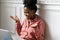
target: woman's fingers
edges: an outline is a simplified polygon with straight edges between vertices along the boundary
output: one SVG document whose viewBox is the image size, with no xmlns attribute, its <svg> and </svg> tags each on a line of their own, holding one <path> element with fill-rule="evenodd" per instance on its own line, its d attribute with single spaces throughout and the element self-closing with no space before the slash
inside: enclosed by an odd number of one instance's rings
<svg viewBox="0 0 60 40">
<path fill-rule="evenodd" d="M 10 19 L 11 17 L 14 21 L 15 19 L 15 17 L 14 16 L 10 16 Z"/>
<path fill-rule="evenodd" d="M 16 16 L 11 16 L 9 17 L 16 21 L 19 21 L 19 18 Z"/>
<path fill-rule="evenodd" d="M 13 19 L 13 16 L 11 16 L 9 17 Z"/>
</svg>

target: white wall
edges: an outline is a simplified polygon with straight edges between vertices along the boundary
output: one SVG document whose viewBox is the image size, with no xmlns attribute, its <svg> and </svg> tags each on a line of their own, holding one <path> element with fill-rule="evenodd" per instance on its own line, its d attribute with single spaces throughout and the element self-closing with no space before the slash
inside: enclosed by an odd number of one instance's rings
<svg viewBox="0 0 60 40">
<path fill-rule="evenodd" d="M 0 5 L 0 28 L 1 26 L 1 3 Z M 0 0 L 0 1 L 1 1 L 2 0 Z"/>
<path fill-rule="evenodd" d="M 0 20 L 1 24 L 0 28 L 3 29 L 10 30 L 8 31 L 15 32 L 16 31 L 15 27 L 16 28 L 15 22 L 10 18 L 10 16 L 14 16 L 17 15 L 20 19 L 21 21 L 22 15 L 22 11 L 23 7 L 21 6 L 22 4 L 17 3 L 20 1 L 12 0 L 14 1 L 10 0 L 9 1 L 7 0 L 3 1 L 5 0 L 1 0 L 0 4 L 2 5 L 0 6 L 1 10 L 0 8 L 1 12 L 0 15 L 1 13 Z M 20 5 L 20 6 L 19 7 L 19 5 Z"/>
<path fill-rule="evenodd" d="M 59 32 L 60 28 L 60 4 L 56 5 L 58 4 L 42 4 L 40 9 L 40 13 L 41 17 L 45 20 L 46 24 L 46 40 L 60 40 L 60 30 Z"/>
<path fill-rule="evenodd" d="M 0 20 L 1 24 L 1 27 L 0 28 L 9 30 L 10 31 L 14 31 L 15 29 L 15 22 L 11 20 L 9 16 L 14 15 L 15 15 L 15 8 L 3 3 L 3 5 L 1 2 L 1 22 Z"/>
<path fill-rule="evenodd" d="M 46 30 L 45 35 L 46 33 L 45 40 L 60 40 L 60 30 L 59 32 L 60 28 L 60 0 L 41 0 L 41 2 L 39 2 L 43 4 L 40 4 L 40 8 L 39 11 L 40 9 L 40 13 L 39 13 L 41 17 L 45 20 L 46 24 Z"/>
<path fill-rule="evenodd" d="M 39 6 L 38 11 L 39 9 L 38 14 L 45 20 L 46 24 L 46 31 L 45 34 L 46 32 L 45 40 L 60 40 L 60 34 L 59 29 L 60 31 L 60 0 L 38 0 L 38 4 Z M 2 1 L 1 6 L 1 21 L 0 19 L 1 24 L 1 28 L 5 29 L 9 29 L 7 30 L 12 31 L 13 28 L 13 33 L 15 31 L 14 27 L 15 29 L 15 22 L 11 19 L 8 17 L 11 15 L 16 15 L 20 18 L 21 22 L 24 17 L 23 12 L 23 6 L 21 2 L 18 1 L 20 0 L 16 1 L 18 0 L 8 0 L 10 1 L 7 0 L 3 1 L 5 0 L 0 0 Z"/>
</svg>

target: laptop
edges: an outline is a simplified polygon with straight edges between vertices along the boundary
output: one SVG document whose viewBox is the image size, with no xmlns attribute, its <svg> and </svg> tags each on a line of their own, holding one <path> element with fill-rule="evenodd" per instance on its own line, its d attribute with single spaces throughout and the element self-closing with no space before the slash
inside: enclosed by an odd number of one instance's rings
<svg viewBox="0 0 60 40">
<path fill-rule="evenodd" d="M 0 40 L 12 40 L 12 38 L 8 30 L 0 29 Z"/>
</svg>

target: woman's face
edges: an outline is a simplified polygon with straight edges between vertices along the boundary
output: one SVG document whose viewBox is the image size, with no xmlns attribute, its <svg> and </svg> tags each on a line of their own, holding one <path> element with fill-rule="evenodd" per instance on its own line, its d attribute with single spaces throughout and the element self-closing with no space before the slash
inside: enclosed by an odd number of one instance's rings
<svg viewBox="0 0 60 40">
<path fill-rule="evenodd" d="M 34 17 L 35 13 L 34 10 L 30 10 L 29 8 L 25 7 L 24 8 L 24 14 L 28 19 L 32 19 L 30 18 Z"/>
</svg>

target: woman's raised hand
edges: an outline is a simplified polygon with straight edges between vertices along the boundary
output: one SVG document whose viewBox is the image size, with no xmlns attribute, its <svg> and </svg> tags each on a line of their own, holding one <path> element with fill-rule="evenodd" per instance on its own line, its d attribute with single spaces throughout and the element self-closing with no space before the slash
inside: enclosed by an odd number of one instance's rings
<svg viewBox="0 0 60 40">
<path fill-rule="evenodd" d="M 10 16 L 10 18 L 12 18 L 15 22 L 19 22 L 19 18 L 16 16 Z"/>
</svg>

